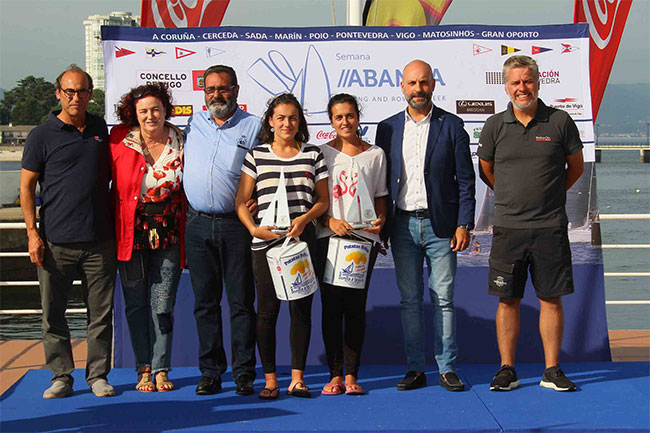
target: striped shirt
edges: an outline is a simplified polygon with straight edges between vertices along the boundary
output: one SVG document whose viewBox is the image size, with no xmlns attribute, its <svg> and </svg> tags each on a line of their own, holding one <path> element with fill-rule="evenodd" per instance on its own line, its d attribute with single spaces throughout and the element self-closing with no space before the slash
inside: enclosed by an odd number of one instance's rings
<svg viewBox="0 0 650 433">
<path fill-rule="evenodd" d="M 316 182 L 328 178 L 328 171 L 324 157 L 319 147 L 309 144 L 303 144 L 300 151 L 294 156 L 290 158 L 283 158 L 276 155 L 272 150 L 270 144 L 262 144 L 251 149 L 247 154 L 242 167 L 242 172 L 256 180 L 255 193 L 258 205 L 258 211 L 254 218 L 255 223 L 259 225 L 276 192 L 282 167 L 284 172 L 290 217 L 292 220 L 310 210 L 316 200 L 315 187 Z M 265 241 L 254 237 L 251 246 L 251 250 L 262 250 L 276 241 Z"/>
</svg>

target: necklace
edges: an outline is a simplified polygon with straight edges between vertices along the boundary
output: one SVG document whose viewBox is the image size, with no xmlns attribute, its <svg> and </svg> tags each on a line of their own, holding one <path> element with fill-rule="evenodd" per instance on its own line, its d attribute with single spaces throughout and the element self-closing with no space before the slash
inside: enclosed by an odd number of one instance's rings
<svg viewBox="0 0 650 433">
<path fill-rule="evenodd" d="M 163 145 L 167 143 L 163 142 L 158 142 L 152 145 L 146 145 L 142 136 L 141 134 L 140 136 L 140 146 L 142 150 L 143 155 L 148 156 L 152 155 L 151 154 L 149 150 L 150 149 L 154 149 Z"/>
<path fill-rule="evenodd" d="M 154 145 L 145 146 L 142 142 L 141 144 L 141 147 L 142 151 L 145 156 L 150 156 L 151 154 L 149 150 L 150 149 L 154 149 L 158 147 L 163 145 L 165 143 L 158 143 Z"/>
</svg>

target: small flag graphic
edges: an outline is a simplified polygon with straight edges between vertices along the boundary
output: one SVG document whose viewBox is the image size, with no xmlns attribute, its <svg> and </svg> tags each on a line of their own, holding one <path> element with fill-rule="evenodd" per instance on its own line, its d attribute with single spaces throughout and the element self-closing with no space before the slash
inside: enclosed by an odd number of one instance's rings
<svg viewBox="0 0 650 433">
<path fill-rule="evenodd" d="M 532 55 L 543 53 L 549 51 L 553 50 L 552 49 L 543 47 L 536 46 L 532 46 L 532 50 L 531 48 Z"/>
<path fill-rule="evenodd" d="M 136 53 L 135 52 L 124 48 L 121 48 L 117 46 L 115 46 L 115 54 L 116 58 L 118 58 L 132 54 Z"/>
<path fill-rule="evenodd" d="M 189 56 L 195 54 L 196 54 L 196 52 L 189 50 L 177 47 L 175 47 L 176 58 L 178 59 Z"/>
<path fill-rule="evenodd" d="M 505 45 L 501 45 L 501 55 L 505 55 L 510 54 L 521 51 L 521 50 L 517 48 L 511 47 Z"/>
</svg>

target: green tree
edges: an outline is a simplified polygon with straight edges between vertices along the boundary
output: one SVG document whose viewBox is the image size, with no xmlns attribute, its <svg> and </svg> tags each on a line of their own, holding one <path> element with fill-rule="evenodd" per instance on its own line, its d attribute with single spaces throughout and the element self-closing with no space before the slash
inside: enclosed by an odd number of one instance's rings
<svg viewBox="0 0 650 433">
<path fill-rule="evenodd" d="M 35 77 L 30 75 L 20 80 L 17 86 L 6 92 L 3 99 L 0 103 L 0 124 L 6 124 L 11 123 L 15 125 L 36 125 L 57 103 L 54 85 L 41 77 Z"/>
<path fill-rule="evenodd" d="M 99 89 L 94 89 L 92 98 L 89 104 L 87 111 L 93 114 L 97 115 L 101 117 L 105 117 L 105 95 L 103 90 Z"/>
<path fill-rule="evenodd" d="M 105 99 L 105 94 L 103 90 L 99 89 L 93 89 L 93 98 L 89 101 L 88 112 L 97 115 L 104 118 L 105 111 L 105 107 L 104 103 Z M 49 114 L 49 112 L 43 115 L 38 123 L 42 123 L 46 121 Z M 51 108 L 51 111 L 61 110 L 60 102 L 57 101 L 57 105 Z M 0 111 L 0 117 L 3 113 Z M 3 108 L 0 105 L 0 110 Z"/>
</svg>

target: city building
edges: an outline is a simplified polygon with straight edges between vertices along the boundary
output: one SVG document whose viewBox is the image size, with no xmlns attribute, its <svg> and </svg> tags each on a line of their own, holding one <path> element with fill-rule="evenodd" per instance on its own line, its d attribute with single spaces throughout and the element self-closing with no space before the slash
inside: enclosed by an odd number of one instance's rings
<svg viewBox="0 0 650 433">
<path fill-rule="evenodd" d="M 132 16 L 131 12 L 112 12 L 108 15 L 93 15 L 83 22 L 85 29 L 86 71 L 92 76 L 94 83 L 94 87 L 105 90 L 104 62 L 101 35 L 101 26 L 119 26 L 138 27 L 140 24 L 140 16 Z"/>
<path fill-rule="evenodd" d="M 0 146 L 23 146 L 26 140 L 29 133 L 36 125 L 18 125 L 14 126 L 10 124 L 11 125 L 4 125 L 0 126 Z"/>
</svg>

